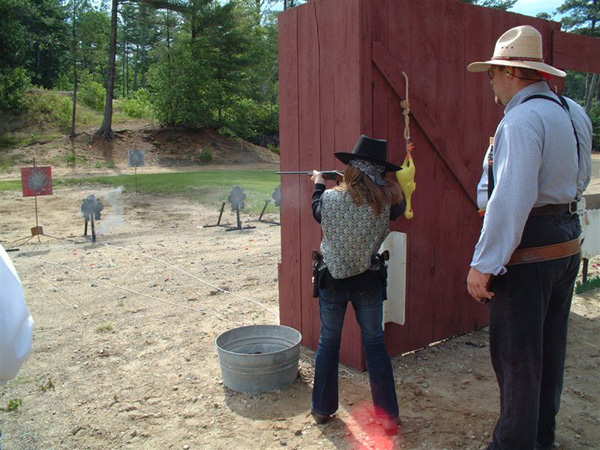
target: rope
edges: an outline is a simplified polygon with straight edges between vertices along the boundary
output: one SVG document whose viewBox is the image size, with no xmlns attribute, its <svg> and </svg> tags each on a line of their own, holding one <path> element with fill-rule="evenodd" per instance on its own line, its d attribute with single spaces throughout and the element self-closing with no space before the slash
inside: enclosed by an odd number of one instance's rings
<svg viewBox="0 0 600 450">
<path fill-rule="evenodd" d="M 274 315 L 277 321 L 279 320 L 279 314 L 274 310 L 253 299 L 249 298 L 221 288 L 206 281 L 182 269 L 167 262 L 158 259 L 135 250 L 108 244 L 106 243 L 100 243 L 101 246 L 110 247 L 123 251 L 130 251 L 138 254 L 142 256 L 163 264 L 169 267 L 177 270 L 193 278 L 202 283 L 223 293 L 228 294 L 253 303 L 259 306 Z M 79 242 L 64 238 L 52 237 L 55 239 L 68 242 L 76 245 Z M 138 294 L 142 296 L 146 294 Z M 120 288 L 126 290 L 126 288 Z M 205 310 L 200 312 L 206 312 Z M 190 309 L 194 308 L 187 308 Z M 45 261 L 39 260 L 45 262 Z"/>
<path fill-rule="evenodd" d="M 402 108 L 402 113 L 404 117 L 405 126 L 404 131 L 404 138 L 406 142 L 406 149 L 408 153 L 412 153 L 413 146 L 411 141 L 410 128 L 410 118 L 409 116 L 410 112 L 409 91 L 409 81 L 406 74 L 403 70 L 402 73 L 405 78 L 406 85 L 405 92 L 405 100 L 400 100 L 400 105 Z"/>
<path fill-rule="evenodd" d="M 219 291 L 239 298 L 243 300 L 249 301 L 263 308 L 271 313 L 278 319 L 279 317 L 278 313 L 274 310 L 266 306 L 259 302 L 249 298 L 221 288 L 206 281 L 182 269 L 167 262 L 158 259 L 154 257 L 132 249 L 128 249 L 121 247 L 108 244 L 101 244 L 107 247 L 115 248 L 120 250 L 129 251 L 133 252 L 150 259 L 163 264 L 169 267 L 177 270 L 197 280 L 206 285 L 218 290 Z"/>
<path fill-rule="evenodd" d="M 73 272 L 77 273 L 87 278 L 114 288 L 126 291 L 132 294 L 152 299 L 161 303 L 169 304 L 177 307 L 184 308 L 197 312 L 204 313 L 212 316 L 224 321 L 243 326 L 249 323 L 242 323 L 230 320 L 222 316 L 215 314 L 203 309 L 196 309 L 180 303 L 160 299 L 147 294 L 135 291 L 94 277 L 90 276 L 83 272 L 63 264 L 53 262 L 41 259 L 42 258 L 35 258 L 33 259 L 45 264 L 49 264 L 61 267 Z"/>
</svg>

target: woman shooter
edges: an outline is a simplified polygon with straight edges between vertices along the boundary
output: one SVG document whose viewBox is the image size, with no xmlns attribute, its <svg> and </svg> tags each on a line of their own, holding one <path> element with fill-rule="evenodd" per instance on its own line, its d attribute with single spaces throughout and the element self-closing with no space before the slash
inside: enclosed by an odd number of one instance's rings
<svg viewBox="0 0 600 450">
<path fill-rule="evenodd" d="M 371 393 L 377 417 L 388 434 L 396 434 L 399 421 L 399 412 L 391 361 L 385 346 L 383 326 L 383 302 L 386 297 L 386 266 L 377 251 L 389 232 L 389 221 L 397 219 L 404 211 L 405 205 L 396 177 L 385 177 L 388 172 L 394 173 L 402 168 L 387 161 L 387 141 L 373 139 L 363 135 L 359 139 L 353 151 L 335 153 L 335 157 L 347 165 L 341 185 L 327 190 L 321 173 L 314 170 L 312 178 L 315 184 L 312 200 L 313 215 L 324 231 L 321 246 L 322 257 L 315 273 L 316 292 L 320 303 L 321 333 L 316 356 L 314 386 L 312 397 L 312 413 L 317 424 L 324 424 L 338 408 L 338 363 L 343 322 L 348 302 L 352 303 L 361 330 L 370 378 Z"/>
</svg>

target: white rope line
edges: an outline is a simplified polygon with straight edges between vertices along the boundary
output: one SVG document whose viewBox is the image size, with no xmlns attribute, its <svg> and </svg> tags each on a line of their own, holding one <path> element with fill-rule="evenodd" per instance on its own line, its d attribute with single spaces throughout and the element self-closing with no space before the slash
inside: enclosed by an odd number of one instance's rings
<svg viewBox="0 0 600 450">
<path fill-rule="evenodd" d="M 58 293 L 58 288 L 46 279 L 46 283 L 51 286 L 55 290 L 54 292 L 56 293 L 60 303 L 62 303 L 66 308 L 70 308 L 73 306 L 68 304 L 66 300 L 59 294 Z M 44 296 L 38 284 L 39 283 L 34 283 L 29 286 L 33 286 L 43 299 Z M 39 278 L 42 279 L 43 281 L 43 278 Z"/>
<path fill-rule="evenodd" d="M 179 303 L 161 299 L 120 286 L 103 280 L 99 278 L 95 278 L 81 271 L 63 264 L 47 261 L 40 258 L 35 258 L 33 259 L 46 264 L 55 265 L 84 276 L 85 277 L 106 285 L 140 296 L 149 298 L 158 302 L 188 309 L 193 311 L 210 315 L 224 321 L 243 326 L 248 325 L 248 323 L 242 323 L 230 320 L 222 316 L 202 309 L 198 309 Z"/>
<path fill-rule="evenodd" d="M 177 270 L 195 279 L 200 282 L 217 290 L 223 293 L 232 295 L 241 299 L 249 301 L 263 308 L 271 313 L 279 320 L 279 314 L 274 310 L 255 300 L 249 298 L 221 288 L 206 281 L 174 265 L 167 262 L 146 254 L 138 251 L 134 249 L 130 249 L 113 245 L 107 243 L 103 243 L 104 246 L 114 248 L 125 251 L 129 251 L 133 252 L 150 259 L 163 264 L 169 267 Z"/>
</svg>

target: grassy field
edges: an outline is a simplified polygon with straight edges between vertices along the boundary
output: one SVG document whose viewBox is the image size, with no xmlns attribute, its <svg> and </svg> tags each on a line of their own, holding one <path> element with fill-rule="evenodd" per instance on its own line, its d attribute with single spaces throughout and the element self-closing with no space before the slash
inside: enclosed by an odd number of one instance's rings
<svg viewBox="0 0 600 450">
<path fill-rule="evenodd" d="M 211 205 L 218 205 L 222 202 L 227 200 L 232 189 L 236 186 L 242 187 L 246 195 L 246 211 L 256 213 L 262 210 L 265 200 L 272 199 L 272 194 L 280 183 L 280 177 L 275 171 L 239 170 L 237 171 L 211 171 L 176 173 L 145 174 L 131 175 L 103 176 L 84 178 L 53 179 L 54 190 L 69 186 L 96 184 L 111 187 L 123 187 L 125 192 L 136 192 L 163 195 L 169 195 L 182 196 L 197 200 L 200 204 Z M 21 190 L 21 181 L 0 181 L 0 191 L 15 190 Z M 267 211 L 276 211 L 272 201 Z"/>
</svg>

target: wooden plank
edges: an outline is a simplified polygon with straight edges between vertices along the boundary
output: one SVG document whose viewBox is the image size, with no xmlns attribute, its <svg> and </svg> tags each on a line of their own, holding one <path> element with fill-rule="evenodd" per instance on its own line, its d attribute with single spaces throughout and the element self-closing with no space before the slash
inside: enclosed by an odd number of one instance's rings
<svg viewBox="0 0 600 450">
<path fill-rule="evenodd" d="M 333 154 L 335 142 L 334 135 L 334 112 L 335 78 L 336 76 L 333 55 L 335 52 L 335 37 L 332 32 L 337 8 L 334 2 L 315 1 L 315 10 L 318 32 L 319 50 L 319 64 L 320 70 L 319 74 L 320 94 L 319 104 L 320 112 L 320 164 L 313 169 L 332 170 L 335 168 L 335 159 Z"/>
<path fill-rule="evenodd" d="M 377 70 L 373 70 L 370 61 L 367 66 L 371 70 L 372 84 L 371 100 L 372 104 L 371 110 L 372 114 L 372 122 L 371 136 L 375 138 L 388 138 L 388 110 L 389 90 L 385 80 Z M 370 4 L 371 8 L 372 22 L 372 38 L 374 42 L 379 42 L 387 47 L 388 43 L 388 13 L 386 0 L 373 0 Z"/>
<path fill-rule="evenodd" d="M 482 174 L 482 163 L 489 141 L 489 137 L 494 135 L 496 127 L 502 115 L 502 109 L 494 104 L 494 98 L 489 79 L 486 73 L 471 73 L 466 70 L 466 66 L 472 62 L 488 60 L 492 55 L 495 41 L 498 37 L 488 36 L 488 30 L 491 25 L 491 19 L 486 10 L 481 8 L 465 8 L 464 26 L 466 31 L 464 44 L 465 52 L 464 80 L 466 92 L 463 102 L 466 113 L 464 124 L 464 133 L 462 149 L 464 153 L 463 162 L 466 168 L 476 176 L 475 182 L 469 187 L 472 192 L 476 192 L 478 182 Z M 478 239 L 483 220 L 470 209 L 462 214 L 465 224 L 461 229 L 468 255 L 464 261 L 462 271 L 459 276 L 459 281 L 465 280 L 469 270 L 472 257 L 473 250 Z M 462 311 L 473 329 L 486 324 L 489 320 L 489 309 L 470 301 L 469 293 L 465 292 L 459 295 L 464 302 Z M 466 284 L 461 283 L 462 287 L 466 292 Z"/>
<path fill-rule="evenodd" d="M 371 10 L 370 5 L 366 2 L 359 2 L 359 24 L 359 63 L 360 89 L 359 93 L 360 99 L 360 122 L 361 126 L 360 133 L 373 137 L 372 107 L 372 73 L 371 69 L 372 63 L 372 38 L 371 33 L 372 23 Z"/>
<path fill-rule="evenodd" d="M 320 166 L 320 118 L 319 97 L 320 93 L 319 82 L 320 63 L 319 54 L 320 48 L 316 17 L 315 4 L 312 2 L 298 7 L 298 53 L 300 62 L 298 69 L 299 147 L 298 146 L 301 170 L 308 170 Z M 318 249 L 320 240 L 320 226 L 312 218 L 311 203 L 313 184 L 308 177 L 303 177 L 300 181 L 300 202 L 297 206 L 300 216 L 300 231 L 301 235 L 300 258 L 300 279 L 302 306 L 302 323 L 303 343 L 312 348 L 317 348 L 320 331 L 320 324 L 318 304 L 312 297 L 312 249 Z"/>
<path fill-rule="evenodd" d="M 365 24 L 361 20 L 361 2 L 331 2 L 336 4 L 337 9 L 333 31 L 336 41 L 335 50 L 332 55 L 336 69 L 334 102 L 335 106 L 334 132 L 335 136 L 335 151 L 351 151 L 363 130 L 362 121 L 363 112 L 361 95 L 362 69 L 360 65 L 361 48 L 366 31 L 360 27 Z M 350 306 L 347 311 L 343 329 L 340 353 L 340 361 L 353 367 L 364 369 L 365 365 L 364 351 L 358 349 L 362 349 L 360 328 L 355 318 L 354 309 Z M 344 164 L 336 162 L 342 169 Z"/>
<path fill-rule="evenodd" d="M 564 70 L 572 70 L 581 72 L 600 73 L 600 39 L 593 37 L 573 34 L 555 30 L 552 35 L 552 51 L 551 60 L 553 65 Z"/>
<path fill-rule="evenodd" d="M 298 96 L 298 56 L 297 27 L 298 18 L 296 9 L 291 9 L 279 15 L 279 98 L 280 112 L 279 117 L 281 152 L 280 163 L 281 170 L 299 170 L 298 142 L 299 137 Z M 300 278 L 300 218 L 297 206 L 300 200 L 299 183 L 298 177 L 287 176 L 282 178 L 281 186 L 282 202 L 280 210 L 281 218 L 281 231 L 282 251 L 279 275 L 279 295 L 280 323 L 302 331 L 302 316 L 301 291 L 299 282 Z"/>
<path fill-rule="evenodd" d="M 382 18 L 379 23 L 373 25 L 374 29 L 385 28 L 386 32 L 386 40 L 381 43 L 393 53 L 399 68 L 410 74 L 411 37 L 410 6 L 409 1 L 386 0 L 384 11 L 378 11 Z M 380 91 L 380 96 L 386 96 L 385 104 L 374 97 L 373 111 L 381 110 L 385 115 L 385 131 L 375 137 L 385 137 L 389 144 L 389 158 L 391 162 L 401 165 L 406 155 L 406 144 L 404 138 L 404 131 L 405 125 L 399 98 L 395 94 L 379 70 L 372 64 L 373 77 L 376 82 L 376 89 Z M 396 355 L 402 353 L 407 348 L 409 341 L 409 321 L 403 326 L 391 323 L 385 324 L 386 343 L 390 355 Z M 391 230 L 407 233 L 408 242 L 407 246 L 411 246 L 413 223 L 402 217 L 390 224 Z M 410 287 L 414 279 L 411 275 L 414 269 L 411 262 L 408 263 L 406 278 L 406 306 L 409 315 L 408 306 L 415 298 Z M 390 272 L 388 277 L 395 277 L 399 275 Z M 375 123 L 381 122 L 383 119 L 374 119 Z"/>
<path fill-rule="evenodd" d="M 438 159 L 434 168 L 434 180 L 436 194 L 431 227 L 435 243 L 433 259 L 433 278 L 443 277 L 456 282 L 450 283 L 432 283 L 433 341 L 438 341 L 468 328 L 465 310 L 469 309 L 470 304 L 465 302 L 466 292 L 465 285 L 456 281 L 464 279 L 472 246 L 465 242 L 463 233 L 459 232 L 463 215 L 460 211 L 471 211 L 475 219 L 475 213 L 469 208 L 468 199 L 452 175 L 452 168 L 447 166 L 442 159 Z M 464 99 L 466 94 L 464 82 L 465 62 L 465 46 L 455 44 L 465 41 L 464 17 L 466 13 L 464 5 L 453 1 L 443 1 L 439 6 L 442 13 L 438 23 L 439 34 L 434 57 L 438 62 L 436 70 L 436 83 L 439 87 L 440 94 L 437 99 L 437 121 L 449 148 L 462 149 L 466 116 L 471 113 L 461 105 L 457 105 L 457 99 Z M 457 165 L 464 165 L 465 151 L 448 152 L 447 158 Z M 448 264 L 448 255 L 452 255 L 453 264 Z"/>
<path fill-rule="evenodd" d="M 437 148 L 445 144 L 443 139 L 429 139 L 440 131 L 436 125 L 438 88 L 434 87 L 437 77 L 438 64 L 435 57 L 441 36 L 440 24 L 441 14 L 438 2 L 409 2 L 410 7 L 404 20 L 410 22 L 410 30 L 408 51 L 410 55 L 410 64 L 404 69 L 409 78 L 411 111 L 411 133 L 415 148 L 414 152 L 417 189 L 413 195 L 412 200 L 415 207 L 415 215 L 411 222 L 411 233 L 407 238 L 408 278 L 411 292 L 406 301 L 406 316 L 409 334 L 407 343 L 409 348 L 421 348 L 432 342 L 434 301 L 433 294 L 434 274 L 433 269 L 435 249 L 434 233 L 435 221 L 430 215 L 435 211 L 436 195 L 436 181 L 434 177 L 436 161 L 439 157 Z M 402 83 L 399 87 L 400 99 L 405 97 L 404 80 L 399 67 L 393 71 L 398 74 Z M 402 55 L 391 49 L 394 61 Z M 421 122 L 421 116 L 429 121 L 430 125 Z"/>
</svg>

